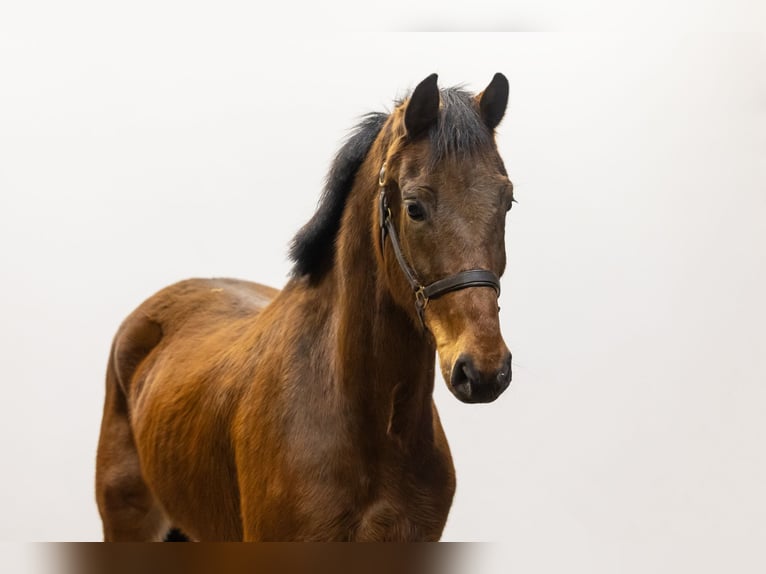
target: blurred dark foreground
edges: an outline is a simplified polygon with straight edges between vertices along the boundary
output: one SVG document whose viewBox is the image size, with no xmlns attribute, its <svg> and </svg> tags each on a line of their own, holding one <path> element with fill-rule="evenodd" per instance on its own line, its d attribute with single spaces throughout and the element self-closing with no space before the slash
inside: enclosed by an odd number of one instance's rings
<svg viewBox="0 0 766 574">
<path fill-rule="evenodd" d="M 178 544 L 126 543 L 64 543 L 45 545 L 44 573 L 81 574 L 151 574 L 244 573 L 263 572 L 329 574 L 339 574 L 344 572 L 370 574 L 462 574 L 473 572 L 471 554 L 475 554 L 483 544 L 445 543 L 422 544 L 264 543 L 200 543 Z"/>
</svg>

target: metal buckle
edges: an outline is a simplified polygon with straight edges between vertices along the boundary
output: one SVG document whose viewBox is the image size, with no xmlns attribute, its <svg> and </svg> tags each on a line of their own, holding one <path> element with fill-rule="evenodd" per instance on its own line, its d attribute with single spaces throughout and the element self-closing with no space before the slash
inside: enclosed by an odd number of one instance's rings
<svg viewBox="0 0 766 574">
<path fill-rule="evenodd" d="M 425 309 L 430 299 L 425 295 L 425 286 L 420 286 L 415 292 L 416 305 L 417 305 L 419 309 Z"/>
<path fill-rule="evenodd" d="M 381 250 L 385 250 L 385 240 L 387 233 L 387 223 L 391 216 L 391 212 L 388 206 L 387 199 L 385 193 L 385 186 L 380 188 L 379 211 L 379 218 Z"/>
<path fill-rule="evenodd" d="M 390 210 L 387 204 L 387 199 L 385 195 L 385 188 L 381 188 L 380 192 L 379 203 L 379 224 L 381 228 L 385 228 L 387 219 L 390 215 Z"/>
</svg>

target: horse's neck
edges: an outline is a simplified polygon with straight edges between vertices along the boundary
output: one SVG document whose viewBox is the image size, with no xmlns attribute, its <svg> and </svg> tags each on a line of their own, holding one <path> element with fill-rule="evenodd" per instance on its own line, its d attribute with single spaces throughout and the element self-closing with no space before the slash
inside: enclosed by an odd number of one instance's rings
<svg viewBox="0 0 766 574">
<path fill-rule="evenodd" d="M 395 439 L 399 442 L 415 444 L 422 440 L 430 440 L 432 427 L 432 399 L 435 349 L 429 339 L 392 300 L 383 285 L 373 245 L 372 215 L 375 190 L 357 186 L 350 195 L 339 234 L 333 275 L 337 343 L 336 360 L 339 389 L 355 414 L 358 423 L 365 426 L 366 435 L 378 440 Z"/>
</svg>

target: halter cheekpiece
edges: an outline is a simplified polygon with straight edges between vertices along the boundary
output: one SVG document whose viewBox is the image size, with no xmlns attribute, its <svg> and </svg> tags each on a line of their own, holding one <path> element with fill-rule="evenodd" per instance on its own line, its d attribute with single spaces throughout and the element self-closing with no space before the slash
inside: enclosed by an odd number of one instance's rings
<svg viewBox="0 0 766 574">
<path fill-rule="evenodd" d="M 413 290 L 415 298 L 415 305 L 421 324 L 425 329 L 424 312 L 429 300 L 437 298 L 447 293 L 471 287 L 493 287 L 498 297 L 500 293 L 500 282 L 498 277 L 494 272 L 483 269 L 469 269 L 425 285 L 419 281 L 416 274 L 404 256 L 393 221 L 387 195 L 387 188 L 385 182 L 385 174 L 386 166 L 384 162 L 379 175 L 379 218 L 381 234 L 381 249 L 385 249 L 385 238 L 389 237 L 397 260 L 406 278 Z"/>
</svg>

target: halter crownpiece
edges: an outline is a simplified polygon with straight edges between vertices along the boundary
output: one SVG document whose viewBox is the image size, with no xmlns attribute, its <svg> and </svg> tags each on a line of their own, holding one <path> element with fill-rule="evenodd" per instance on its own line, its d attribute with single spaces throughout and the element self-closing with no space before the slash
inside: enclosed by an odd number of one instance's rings
<svg viewBox="0 0 766 574">
<path fill-rule="evenodd" d="M 493 287 L 498 297 L 500 293 L 500 282 L 498 277 L 494 272 L 483 269 L 472 269 L 460 272 L 442 279 L 437 280 L 427 285 L 423 285 L 418 279 L 416 274 L 404 256 L 393 221 L 387 195 L 387 187 L 385 183 L 385 175 L 386 164 L 384 163 L 379 174 L 379 218 L 381 233 L 381 249 L 384 250 L 386 237 L 389 237 L 397 260 L 403 272 L 415 295 L 415 305 L 421 324 L 425 329 L 424 312 L 429 300 L 437 298 L 447 293 L 471 287 Z"/>
</svg>

